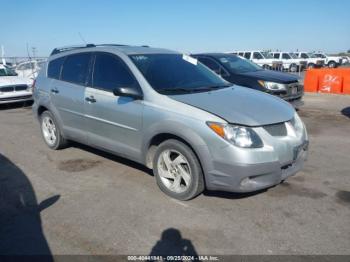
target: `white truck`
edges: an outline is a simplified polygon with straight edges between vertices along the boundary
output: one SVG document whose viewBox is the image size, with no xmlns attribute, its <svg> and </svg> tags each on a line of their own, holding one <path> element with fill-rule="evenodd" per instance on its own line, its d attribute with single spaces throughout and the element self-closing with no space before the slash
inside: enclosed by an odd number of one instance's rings
<svg viewBox="0 0 350 262">
<path fill-rule="evenodd" d="M 46 60 L 30 60 L 32 61 L 28 61 L 20 63 L 16 66 L 15 70 L 19 77 L 20 76 L 21 77 L 30 78 L 34 80 L 37 76 L 40 70 L 46 62 Z"/>
<path fill-rule="evenodd" d="M 320 58 L 311 53 L 305 52 L 294 52 L 293 54 L 299 58 L 300 58 L 307 61 L 307 68 L 320 68 L 324 66 L 325 64 L 325 59 Z"/>
<path fill-rule="evenodd" d="M 283 65 L 282 61 L 273 58 L 269 52 L 255 50 L 251 51 L 240 51 L 228 52 L 232 54 L 238 55 L 252 61 L 253 62 L 259 65 L 265 69 L 281 70 Z"/>
<path fill-rule="evenodd" d="M 316 52 L 318 53 L 314 53 L 315 56 L 319 58 L 325 59 L 325 64 L 330 68 L 335 68 L 342 64 L 342 57 L 338 56 L 330 56 L 320 52 Z"/>
<path fill-rule="evenodd" d="M 271 54 L 274 58 L 282 61 L 283 63 L 283 70 L 294 72 L 301 71 L 306 68 L 307 64 L 307 61 L 303 59 L 301 59 L 288 52 L 271 52 Z"/>
</svg>

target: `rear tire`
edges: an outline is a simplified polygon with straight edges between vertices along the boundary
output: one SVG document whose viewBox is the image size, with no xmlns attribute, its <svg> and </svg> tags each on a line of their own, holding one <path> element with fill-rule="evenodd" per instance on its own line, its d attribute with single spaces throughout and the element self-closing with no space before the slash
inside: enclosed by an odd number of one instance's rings
<svg viewBox="0 0 350 262">
<path fill-rule="evenodd" d="M 164 193 L 173 198 L 184 201 L 192 199 L 204 191 L 204 180 L 201 166 L 197 157 L 189 146 L 175 139 L 171 139 L 165 141 L 158 146 L 153 161 L 153 172 L 159 187 Z"/>
<path fill-rule="evenodd" d="M 62 136 L 61 131 L 58 124 L 53 115 L 50 111 L 45 111 L 41 114 L 40 119 L 41 129 L 44 140 L 48 147 L 54 150 L 58 150 L 66 147 L 68 143 L 66 139 Z"/>
<path fill-rule="evenodd" d="M 311 63 L 309 63 L 307 67 L 308 69 L 312 69 L 315 68 L 315 64 Z"/>
<path fill-rule="evenodd" d="M 289 68 L 290 72 L 294 72 L 293 73 L 298 71 L 298 66 L 295 64 L 291 64 Z"/>
</svg>

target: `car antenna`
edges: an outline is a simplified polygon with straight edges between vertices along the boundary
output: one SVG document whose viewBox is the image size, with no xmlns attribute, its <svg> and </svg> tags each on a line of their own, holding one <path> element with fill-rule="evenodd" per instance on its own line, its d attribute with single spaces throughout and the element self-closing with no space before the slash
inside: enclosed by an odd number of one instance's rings
<svg viewBox="0 0 350 262">
<path fill-rule="evenodd" d="M 86 46 L 87 44 L 87 43 L 80 32 L 78 32 L 78 34 L 80 38 L 82 41 L 82 43 L 83 41 Z"/>
</svg>

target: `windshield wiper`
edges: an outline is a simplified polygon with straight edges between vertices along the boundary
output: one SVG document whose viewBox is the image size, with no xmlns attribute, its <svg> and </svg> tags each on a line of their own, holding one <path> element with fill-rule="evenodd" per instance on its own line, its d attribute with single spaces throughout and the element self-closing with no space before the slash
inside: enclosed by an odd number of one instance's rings
<svg viewBox="0 0 350 262">
<path fill-rule="evenodd" d="M 195 88 L 173 88 L 159 89 L 155 91 L 158 91 L 160 93 L 173 93 L 171 92 L 178 93 L 188 93 L 203 92 L 215 90 L 222 88 L 229 87 L 233 85 L 231 84 L 226 84 L 224 85 L 216 85 L 203 87 Z"/>
<path fill-rule="evenodd" d="M 196 91 L 208 91 L 215 90 L 228 87 L 232 86 L 234 84 L 225 84 L 221 85 L 216 85 L 204 87 L 193 89 Z"/>
<path fill-rule="evenodd" d="M 170 93 L 168 92 L 172 93 L 172 92 L 176 93 L 180 92 L 181 93 L 191 93 L 195 90 L 194 89 L 180 88 L 168 88 L 164 89 L 159 89 L 155 90 L 158 91 L 160 93 Z"/>
</svg>

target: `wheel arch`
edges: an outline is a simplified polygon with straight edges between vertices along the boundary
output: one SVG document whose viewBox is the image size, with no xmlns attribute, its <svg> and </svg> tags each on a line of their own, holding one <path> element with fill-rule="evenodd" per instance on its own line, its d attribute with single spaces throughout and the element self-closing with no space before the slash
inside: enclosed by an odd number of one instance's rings
<svg viewBox="0 0 350 262">
<path fill-rule="evenodd" d="M 177 140 L 187 145 L 194 153 L 197 157 L 202 167 L 202 165 L 200 159 L 200 158 L 197 153 L 193 146 L 185 139 L 181 136 L 170 133 L 167 133 L 163 132 L 165 133 L 160 133 L 153 136 L 149 142 L 147 146 L 146 156 L 145 161 L 146 166 L 151 169 L 153 168 L 153 158 L 155 154 L 157 147 L 164 141 L 172 139 Z"/>
</svg>

